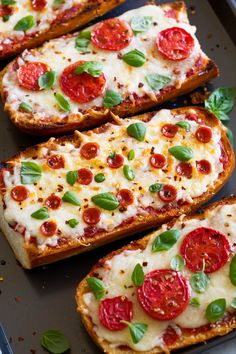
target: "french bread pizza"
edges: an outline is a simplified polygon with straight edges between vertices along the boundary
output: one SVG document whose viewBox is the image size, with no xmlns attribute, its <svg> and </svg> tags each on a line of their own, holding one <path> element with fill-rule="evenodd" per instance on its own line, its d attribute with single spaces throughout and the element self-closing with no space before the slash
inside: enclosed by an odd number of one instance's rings
<svg viewBox="0 0 236 354">
<path fill-rule="evenodd" d="M 0 59 L 6 59 L 22 51 L 27 48 L 35 47 L 52 38 L 62 35 L 82 26 L 97 17 L 102 15 L 122 3 L 125 0 L 71 0 L 67 1 L 63 0 L 2 0 L 0 7 Z"/>
<path fill-rule="evenodd" d="M 234 166 L 234 155 L 223 126 L 217 118 L 203 108 L 187 107 L 173 110 L 163 110 L 125 119 L 114 116 L 114 121 L 93 130 L 83 133 L 77 131 L 73 136 L 58 139 L 52 138 L 47 142 L 30 148 L 3 163 L 1 167 L 1 199 L 0 226 L 20 263 L 27 269 L 68 257 L 160 224 L 175 216 L 192 211 L 205 202 L 219 190 L 231 174 Z"/>
<path fill-rule="evenodd" d="M 184 2 L 164 4 L 160 6 L 148 5 L 129 11 L 118 17 L 105 20 L 78 33 L 51 40 L 38 49 L 26 50 L 2 71 L 0 81 L 0 90 L 5 109 L 9 114 L 11 120 L 18 128 L 29 133 L 39 135 L 50 135 L 99 126 L 108 120 L 111 112 L 122 117 L 127 117 L 148 109 L 170 99 L 192 90 L 218 74 L 217 67 L 202 51 L 195 35 L 196 28 L 189 24 Z"/>
<path fill-rule="evenodd" d="M 216 336 L 222 336 L 236 328 L 236 246 L 236 197 L 233 196 L 213 204 L 196 214 L 187 217 L 183 215 L 163 226 L 153 233 L 118 250 L 113 252 L 98 262 L 84 280 L 79 285 L 76 293 L 77 307 L 87 331 L 99 347 L 107 354 L 130 354 L 141 353 L 146 354 L 169 353 L 177 349 L 201 342 Z"/>
</svg>

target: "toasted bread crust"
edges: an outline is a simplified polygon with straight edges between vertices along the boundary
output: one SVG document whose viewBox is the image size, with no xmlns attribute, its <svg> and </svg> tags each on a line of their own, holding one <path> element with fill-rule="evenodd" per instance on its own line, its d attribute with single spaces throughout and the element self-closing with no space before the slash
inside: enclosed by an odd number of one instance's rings
<svg viewBox="0 0 236 354">
<path fill-rule="evenodd" d="M 91 337 L 94 341 L 105 353 L 112 354 L 136 354 L 141 353 L 140 351 L 136 351 L 127 347 L 117 348 L 111 348 L 108 342 L 98 337 L 95 332 L 93 327 L 94 327 L 90 316 L 85 312 L 86 306 L 83 299 L 84 294 L 90 291 L 87 284 L 86 279 L 94 275 L 97 268 L 106 261 L 126 250 L 131 250 L 140 248 L 144 249 L 147 245 L 149 241 L 150 235 L 148 235 L 137 241 L 132 242 L 128 245 L 120 249 L 109 254 L 101 260 L 92 268 L 90 272 L 81 282 L 77 288 L 76 295 L 77 311 L 80 313 L 83 324 Z M 179 339 L 173 344 L 169 346 L 165 351 L 159 347 L 156 347 L 148 351 L 142 351 L 143 354 L 151 354 L 168 353 L 173 350 L 179 349 L 190 345 L 205 341 L 211 338 L 224 335 L 236 328 L 236 316 L 234 313 L 221 323 L 220 323 L 207 330 L 193 334 L 183 333 Z M 236 196 L 231 196 L 214 203 L 197 213 L 185 216 L 182 222 L 193 218 L 201 220 L 206 216 L 207 212 L 219 206 L 228 204 L 228 205 L 236 203 Z M 178 219 L 174 219 L 168 224 L 173 225 Z"/>
<path fill-rule="evenodd" d="M 22 263 L 25 268 L 31 268 L 66 258 L 90 250 L 108 243 L 133 234 L 156 227 L 169 220 L 182 214 L 187 214 L 197 209 L 201 205 L 210 199 L 217 191 L 221 189 L 224 184 L 232 173 L 234 168 L 234 153 L 226 135 L 224 127 L 214 115 L 203 108 L 198 108 L 194 107 L 200 117 L 204 117 L 206 124 L 212 127 L 216 126 L 220 127 L 222 135 L 222 143 L 228 156 L 228 164 L 215 183 L 206 193 L 194 199 L 192 204 L 185 205 L 171 209 L 165 213 L 158 215 L 138 216 L 135 221 L 127 225 L 120 226 L 109 232 L 102 232 L 97 234 L 89 239 L 89 244 L 85 245 L 77 240 L 69 241 L 57 248 L 46 247 L 45 251 L 40 253 L 38 248 L 33 245 L 27 245 L 22 243 L 26 257 L 26 261 Z M 48 142 L 29 148 L 2 164 L 1 168 L 5 168 L 9 167 L 22 156 L 32 156 L 39 147 L 48 147 L 55 142 L 55 140 L 51 139 Z M 3 224 L 0 219 L 0 225 L 4 230 L 6 237 L 11 245 L 13 239 L 12 232 L 19 236 L 14 230 L 9 227 L 7 223 Z M 69 141 L 75 145 L 79 144 L 78 137 L 75 133 L 73 136 L 58 138 L 56 142 L 60 143 L 65 141 Z M 148 113 L 146 114 L 134 117 L 144 121 L 150 120 L 154 113 Z M 185 113 L 190 107 L 174 109 L 173 111 L 177 113 Z M 109 123 L 102 128 L 109 127 Z M 18 259 L 20 255 L 15 252 Z"/>
<path fill-rule="evenodd" d="M 41 123 L 32 113 L 24 113 L 13 109 L 10 104 L 5 103 L 3 87 L 3 77 L 10 67 L 10 66 L 14 65 L 15 59 L 0 73 L 0 92 L 4 106 L 5 111 L 9 114 L 11 120 L 20 130 L 33 135 L 53 135 L 69 133 L 76 129 L 83 130 L 96 127 L 110 120 L 111 113 L 110 110 L 102 108 L 102 107 L 98 110 L 89 109 L 86 113 L 70 114 L 66 121 L 52 115 L 47 122 Z M 129 117 L 141 112 L 144 112 L 167 101 L 189 92 L 202 85 L 219 74 L 218 68 L 214 62 L 208 58 L 204 62 L 204 63 L 198 71 L 184 81 L 184 83 L 178 88 L 174 88 L 170 90 L 163 90 L 160 94 L 156 94 L 152 100 L 149 96 L 138 97 L 131 100 L 126 100 L 111 109 L 113 113 L 121 117 Z M 188 23 L 187 14 L 185 4 L 180 2 L 159 5 L 163 8 L 169 9 L 170 7 L 175 10 L 182 13 Z"/>
</svg>

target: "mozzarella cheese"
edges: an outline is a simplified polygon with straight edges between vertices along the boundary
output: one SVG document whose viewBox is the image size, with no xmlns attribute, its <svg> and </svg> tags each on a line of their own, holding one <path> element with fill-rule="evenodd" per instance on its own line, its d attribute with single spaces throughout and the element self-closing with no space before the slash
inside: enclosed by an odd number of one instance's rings
<svg viewBox="0 0 236 354">
<path fill-rule="evenodd" d="M 230 262 L 226 263 L 219 271 L 209 274 L 210 282 L 206 292 L 202 294 L 196 294 L 191 288 L 191 297 L 198 297 L 200 301 L 200 307 L 196 308 L 189 304 L 179 317 L 171 321 L 158 321 L 151 318 L 144 312 L 136 299 L 136 293 L 135 288 L 132 284 L 131 276 L 136 263 L 147 264 L 143 269 L 145 274 L 156 269 L 169 269 L 171 259 L 179 253 L 179 248 L 185 235 L 197 228 L 203 226 L 212 228 L 218 230 L 227 236 L 231 245 L 232 252 L 235 253 L 235 248 L 236 236 L 235 232 L 236 222 L 236 205 L 224 205 L 207 212 L 204 220 L 192 219 L 182 222 L 183 215 L 171 228 L 181 231 L 181 236 L 176 243 L 170 250 L 157 253 L 153 253 L 151 249 L 153 241 L 158 235 L 167 230 L 167 226 L 163 225 L 161 229 L 157 232 L 152 233 L 146 248 L 143 250 L 126 250 L 106 261 L 104 267 L 96 269 L 99 278 L 103 280 L 107 291 L 104 298 L 108 298 L 122 295 L 126 296 L 133 302 L 134 310 L 133 322 L 148 324 L 148 329 L 141 341 L 137 344 L 133 344 L 128 328 L 115 332 L 110 331 L 101 325 L 98 316 L 98 309 L 99 301 L 96 301 L 93 293 L 88 293 L 84 294 L 83 298 L 85 305 L 84 313 L 90 316 L 94 325 L 94 330 L 99 338 L 108 341 L 111 347 L 117 347 L 121 345 L 126 345 L 138 351 L 147 351 L 152 349 L 157 346 L 165 347 L 162 336 L 168 326 L 187 328 L 196 328 L 208 323 L 205 314 L 207 305 L 213 301 L 220 298 L 226 298 L 227 310 L 230 310 L 230 304 L 236 295 L 236 287 L 231 284 L 229 277 L 229 266 Z M 192 273 L 185 266 L 182 272 L 189 283 Z"/>
<path fill-rule="evenodd" d="M 42 220 L 33 219 L 30 214 L 43 206 L 46 198 L 53 193 L 61 197 L 68 190 L 72 191 L 81 201 L 81 207 L 77 207 L 71 204 L 63 202 L 61 207 L 56 210 L 50 210 L 50 220 L 55 220 L 63 236 L 69 238 L 78 238 L 82 236 L 86 225 L 82 217 L 83 210 L 88 206 L 94 206 L 91 197 L 99 193 L 108 192 L 116 194 L 120 189 L 128 189 L 133 192 L 134 202 L 124 211 L 117 210 L 112 211 L 102 210 L 102 215 L 97 227 L 110 231 L 129 218 L 138 214 L 147 215 L 146 208 L 150 206 L 157 210 L 165 204 L 159 199 L 158 194 L 149 192 L 149 186 L 155 183 L 172 184 L 177 190 L 177 201 L 181 199 L 189 203 L 212 187 L 217 180 L 219 175 L 223 170 L 223 166 L 219 160 L 221 153 L 219 142 L 221 138 L 219 127 L 213 127 L 212 132 L 213 136 L 209 144 L 203 144 L 197 141 L 195 133 L 199 125 L 193 121 L 188 121 L 191 127 L 189 133 L 180 127 L 177 134 L 171 141 L 161 134 L 161 127 L 167 123 L 174 124 L 186 118 L 184 114 L 174 114 L 169 110 L 160 110 L 148 123 L 144 123 L 146 127 L 145 141 L 139 142 L 127 134 L 127 127 L 132 123 L 139 122 L 135 119 L 122 119 L 120 125 L 111 125 L 108 130 L 98 135 L 92 131 L 87 134 L 79 133 L 82 145 L 88 142 L 99 142 L 100 152 L 98 156 L 90 161 L 80 158 L 80 149 L 68 142 L 62 145 L 57 145 L 49 150 L 45 147 L 38 150 L 36 155 L 28 156 L 21 155 L 21 159 L 16 160 L 13 175 L 5 170 L 4 177 L 6 192 L 3 199 L 5 204 L 4 217 L 10 225 L 16 224 L 26 227 L 25 239 L 28 243 L 30 236 L 36 236 L 38 245 L 43 249 L 47 245 L 55 245 L 61 236 L 57 235 L 52 238 L 45 238 L 39 231 Z M 30 192 L 30 197 L 21 203 L 14 201 L 11 196 L 11 191 L 14 186 L 21 184 L 20 171 L 22 161 L 33 161 L 42 167 L 42 176 L 36 184 L 26 185 Z M 176 166 L 180 162 L 167 152 L 170 147 L 176 145 L 191 146 L 195 155 L 190 162 L 193 168 L 192 179 L 176 176 Z M 66 181 L 66 175 L 68 171 L 81 169 L 79 168 L 87 168 L 91 170 L 94 176 L 98 173 L 104 173 L 106 180 L 100 184 L 93 181 L 90 185 L 81 185 L 77 182 L 71 187 Z M 108 156 L 114 151 L 124 156 L 124 164 L 128 164 L 135 171 L 135 179 L 131 181 L 127 180 L 123 173 L 123 168 L 113 169 L 108 166 L 107 161 Z M 157 169 L 152 168 L 149 161 L 152 152 L 163 154 L 167 159 L 167 168 Z M 54 170 L 47 165 L 46 158 L 54 154 L 58 154 L 64 157 L 66 168 Z M 211 164 L 211 173 L 207 175 L 199 174 L 196 168 L 196 161 L 207 159 Z M 73 217 L 80 222 L 74 229 L 70 228 L 66 222 Z M 135 149 L 135 158 L 131 162 L 127 158 L 127 154 L 131 149 Z M 188 113 L 196 113 L 195 109 L 189 109 Z"/>
<path fill-rule="evenodd" d="M 132 100 L 134 93 L 141 97 L 147 94 L 151 99 L 155 99 L 155 96 L 160 90 L 155 91 L 150 87 L 145 79 L 146 75 L 154 73 L 172 77 L 169 84 L 179 88 L 186 79 L 186 75 L 189 70 L 193 68 L 196 61 L 199 57 L 206 58 L 205 54 L 201 51 L 199 43 L 195 35 L 196 28 L 183 21 L 167 17 L 161 7 L 152 5 L 148 5 L 125 13 L 120 18 L 130 23 L 135 16 L 152 16 L 152 25 L 144 32 L 134 36 L 132 41 L 129 46 L 118 52 L 114 51 L 102 50 L 90 43 L 88 47 L 88 51 L 84 53 L 79 52 L 75 47 L 75 43 L 78 33 L 73 35 L 52 40 L 46 43 L 38 50 L 29 51 L 25 50 L 18 59 L 19 66 L 32 61 L 41 62 L 45 63 L 60 76 L 63 70 L 69 65 L 80 60 L 101 62 L 103 66 L 103 72 L 106 78 L 106 86 L 101 96 L 87 103 L 81 104 L 70 101 L 71 107 L 71 113 L 78 114 L 81 112 L 86 112 L 89 108 L 103 107 L 103 98 L 107 89 L 113 90 L 120 93 L 124 99 L 129 98 Z M 69 114 L 59 109 L 54 97 L 55 92 L 61 92 L 58 80 L 51 90 L 43 90 L 39 92 L 33 92 L 20 88 L 15 70 L 10 69 L 5 75 L 3 79 L 4 90 L 8 93 L 6 103 L 11 105 L 12 108 L 17 111 L 21 102 L 28 102 L 33 108 L 34 114 L 36 118 L 42 121 L 47 119 L 51 116 L 55 116 L 61 119 Z M 187 59 L 178 62 L 165 59 L 158 51 L 155 44 L 158 33 L 163 30 L 174 26 L 181 27 L 191 34 L 194 39 L 194 47 L 190 55 Z M 144 65 L 140 67 L 132 67 L 119 58 L 126 53 L 135 49 L 141 51 L 147 59 Z M 94 28 L 90 27 L 86 30 L 91 30 Z"/>
</svg>

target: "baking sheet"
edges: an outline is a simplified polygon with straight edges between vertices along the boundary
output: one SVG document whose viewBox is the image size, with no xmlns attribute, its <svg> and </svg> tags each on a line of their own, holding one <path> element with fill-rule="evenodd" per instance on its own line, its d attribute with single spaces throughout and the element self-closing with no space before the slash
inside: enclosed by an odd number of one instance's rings
<svg viewBox="0 0 236 354">
<path fill-rule="evenodd" d="M 24 271 L 17 263 L 9 247 L 2 234 L 0 234 L 0 320 L 3 324 L 15 354 L 40 354 L 45 353 L 39 343 L 41 334 L 48 329 L 58 329 L 64 332 L 70 340 L 72 354 L 86 353 L 91 354 L 101 353 L 90 339 L 82 325 L 79 316 L 76 312 L 74 296 L 76 287 L 79 282 L 88 272 L 94 263 L 109 252 L 126 244 L 132 238 L 120 241 L 88 253 L 55 264 L 30 271 Z M 186 0 L 189 11 L 190 22 L 197 26 L 197 35 L 204 50 L 219 66 L 221 73 L 220 77 L 216 79 L 208 86 L 212 89 L 222 86 L 235 86 L 236 78 L 235 64 L 236 60 L 236 50 L 233 43 L 221 24 L 207 0 Z M 20 150 L 44 140 L 41 138 L 31 137 L 18 131 L 10 122 L 0 106 L 1 127 L 0 132 L 0 159 L 3 160 Z M 212 340 L 207 344 L 202 344 L 180 351 L 181 354 L 192 354 L 201 353 L 205 350 L 223 341 L 234 338 L 236 333 L 232 332 L 227 336 Z M 128 9 L 134 8 L 142 5 L 146 2 L 142 0 L 128 0 L 124 4 L 103 17 L 112 17 L 120 14 Z M 236 192 L 236 186 L 235 181 L 236 173 L 234 173 L 229 182 L 212 200 L 216 200 Z M 236 134 L 236 122 L 233 118 L 236 112 L 236 108 L 231 114 L 230 126 Z M 178 104 L 182 104 L 184 100 L 177 100 Z M 228 349 L 225 344 L 224 351 Z"/>
</svg>

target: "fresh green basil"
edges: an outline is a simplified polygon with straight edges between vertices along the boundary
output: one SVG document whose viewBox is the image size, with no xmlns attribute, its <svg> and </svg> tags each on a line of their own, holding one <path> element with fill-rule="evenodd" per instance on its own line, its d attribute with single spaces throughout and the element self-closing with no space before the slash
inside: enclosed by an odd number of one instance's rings
<svg viewBox="0 0 236 354">
<path fill-rule="evenodd" d="M 183 270 L 185 263 L 184 259 L 179 255 L 174 256 L 171 260 L 170 265 L 171 269 L 178 271 L 179 271 Z"/>
<path fill-rule="evenodd" d="M 99 279 L 95 277 L 89 277 L 91 278 L 87 278 L 86 280 L 89 287 L 95 296 L 96 300 L 100 301 L 99 300 L 105 295 L 105 287 L 103 282 Z"/>
<path fill-rule="evenodd" d="M 175 146 L 168 149 L 169 153 L 174 156 L 177 160 L 182 161 L 188 161 L 193 158 L 193 151 L 190 147 L 180 146 Z"/>
<path fill-rule="evenodd" d="M 146 128 L 144 124 L 145 123 L 139 122 L 138 123 L 134 123 L 128 126 L 127 128 L 127 132 L 129 136 L 133 137 L 137 140 L 141 142 L 144 140 L 146 133 Z"/>
<path fill-rule="evenodd" d="M 132 274 L 131 278 L 134 285 L 137 286 L 141 286 L 143 284 L 144 280 L 144 274 L 142 266 L 138 263 L 135 267 L 132 273 Z"/>
<path fill-rule="evenodd" d="M 32 184 L 36 182 L 41 178 L 42 170 L 40 166 L 34 162 L 24 161 L 21 165 L 20 175 L 21 177 L 21 183 L 24 184 Z"/>
<path fill-rule="evenodd" d="M 71 107 L 69 102 L 62 94 L 58 93 L 54 93 L 55 98 L 57 102 L 57 103 L 62 110 L 66 112 L 67 112 L 71 111 Z"/>
<path fill-rule="evenodd" d="M 129 328 L 130 333 L 133 343 L 136 344 L 140 342 L 148 328 L 148 325 L 143 323 L 133 323 L 123 320 L 120 322 L 127 324 L 127 325 Z"/>
<path fill-rule="evenodd" d="M 34 110 L 33 109 L 31 105 L 25 102 L 23 102 L 19 105 L 19 109 L 22 111 L 30 113 Z"/>
<path fill-rule="evenodd" d="M 79 223 L 79 221 L 73 218 L 68 220 L 68 224 L 71 228 L 75 228 Z"/>
<path fill-rule="evenodd" d="M 95 182 L 100 183 L 104 181 L 105 181 L 105 177 L 103 173 L 99 173 L 95 175 L 94 178 Z"/>
<path fill-rule="evenodd" d="M 230 277 L 231 282 L 235 287 L 236 285 L 236 256 L 235 254 L 232 258 L 230 265 L 229 277 Z"/>
<path fill-rule="evenodd" d="M 82 205 L 81 204 L 78 198 L 75 194 L 70 191 L 66 191 L 62 198 L 62 200 L 65 202 L 67 202 L 74 205 L 78 206 Z"/>
<path fill-rule="evenodd" d="M 3 22 L 8 22 L 10 18 L 10 15 L 4 15 L 2 18 Z"/>
<path fill-rule="evenodd" d="M 13 5 L 17 2 L 14 0 L 1 0 L 1 1 L 2 6 L 6 6 Z"/>
<path fill-rule="evenodd" d="M 26 31 L 30 29 L 35 26 L 35 20 L 33 16 L 32 15 L 28 15 L 19 20 L 14 27 L 14 30 L 17 31 Z"/>
<path fill-rule="evenodd" d="M 139 67 L 143 66 L 146 60 L 145 55 L 140 51 L 136 49 L 133 50 L 123 55 L 122 59 L 129 65 L 135 67 Z"/>
<path fill-rule="evenodd" d="M 221 319 L 224 315 L 226 308 L 226 301 L 224 298 L 220 298 L 215 300 L 208 305 L 206 309 L 206 314 L 205 312 L 206 317 L 209 322 L 215 322 Z"/>
<path fill-rule="evenodd" d="M 67 183 L 71 185 L 72 187 L 75 184 L 78 178 L 78 171 L 74 170 L 76 171 L 69 171 L 66 176 L 66 179 Z"/>
<path fill-rule="evenodd" d="M 108 192 L 104 193 L 98 194 L 92 197 L 91 199 L 93 202 L 93 203 L 106 210 L 114 210 L 119 206 L 119 202 L 115 195 L 112 194 Z"/>
<path fill-rule="evenodd" d="M 149 186 L 149 191 L 152 193 L 157 193 L 162 189 L 163 185 L 162 183 L 156 183 Z"/>
<path fill-rule="evenodd" d="M 50 218 L 49 217 L 48 209 L 45 207 L 43 207 L 39 209 L 31 214 L 31 217 L 37 219 L 41 220 L 46 219 Z"/>
<path fill-rule="evenodd" d="M 135 150 L 133 149 L 131 149 L 128 154 L 127 157 L 129 161 L 133 160 L 135 157 Z"/>
<path fill-rule="evenodd" d="M 66 1 L 64 0 L 54 0 L 53 2 L 53 6 L 56 7 L 64 3 Z"/>
<path fill-rule="evenodd" d="M 232 109 L 234 104 L 234 100 L 236 96 L 236 88 L 224 87 L 223 87 L 216 89 L 205 101 L 205 107 L 214 114 L 222 121 L 228 121 L 229 119 L 228 114 Z"/>
<path fill-rule="evenodd" d="M 173 247 L 173 246 L 177 241 L 181 235 L 179 230 L 171 229 L 173 230 L 168 230 L 162 233 L 158 236 L 157 236 L 152 244 L 152 252 L 166 251 Z"/>
<path fill-rule="evenodd" d="M 161 89 L 171 82 L 172 78 L 173 77 L 169 76 L 160 75 L 156 73 L 154 73 L 146 75 L 145 79 L 148 84 L 152 89 L 156 91 Z"/>
<path fill-rule="evenodd" d="M 39 86 L 41 90 L 46 89 L 51 89 L 52 87 L 55 83 L 56 78 L 56 74 L 55 71 L 51 71 L 53 70 L 49 71 L 39 77 L 38 82 Z"/>
<path fill-rule="evenodd" d="M 232 130 L 228 127 L 227 130 L 227 134 L 228 140 L 229 140 L 231 145 L 232 145 L 233 148 L 234 144 L 234 139 Z"/>
<path fill-rule="evenodd" d="M 197 293 L 201 293 L 199 294 L 206 292 L 207 289 L 209 285 L 209 277 L 203 272 L 197 272 L 193 274 L 191 279 L 190 282 L 192 289 Z"/>
<path fill-rule="evenodd" d="M 80 32 L 79 36 L 75 39 L 75 47 L 78 51 L 83 52 L 87 52 L 88 50 L 88 46 L 90 42 L 91 36 L 91 31 L 82 31 L 84 32 Z"/>
<path fill-rule="evenodd" d="M 115 106 L 120 104 L 122 101 L 123 100 L 121 95 L 117 92 L 108 89 L 106 92 L 103 103 L 105 108 L 111 108 Z"/>
<path fill-rule="evenodd" d="M 110 153 L 108 157 L 112 159 L 116 157 L 116 152 L 114 151 Z"/>
<path fill-rule="evenodd" d="M 51 353 L 54 354 L 60 354 L 64 353 L 70 349 L 70 344 L 68 340 L 62 332 L 57 330 L 49 330 L 42 334 L 40 344 L 41 342 L 42 347 L 43 347 Z"/>
<path fill-rule="evenodd" d="M 197 308 L 200 307 L 200 299 L 196 297 L 192 297 L 194 298 L 191 298 L 190 303 L 190 305 Z"/>
<path fill-rule="evenodd" d="M 76 68 L 74 72 L 75 74 L 79 75 L 84 72 L 85 72 L 94 77 L 98 77 L 101 75 L 102 71 L 102 64 L 96 61 L 87 61 Z"/>
<path fill-rule="evenodd" d="M 190 123 L 186 121 L 180 121 L 176 123 L 176 125 L 186 130 L 186 131 L 190 131 L 191 127 Z"/>
<path fill-rule="evenodd" d="M 230 305 L 232 308 L 236 309 L 236 297 L 234 298 L 233 299 Z"/>
<path fill-rule="evenodd" d="M 132 168 L 128 165 L 124 165 L 123 167 L 123 171 L 124 175 L 125 176 L 127 180 L 131 181 L 134 180 L 135 176 L 135 173 Z"/>
<path fill-rule="evenodd" d="M 150 27 L 152 21 L 152 17 L 150 16 L 134 16 L 131 22 L 131 27 L 135 33 L 139 33 L 144 32 Z"/>
</svg>

